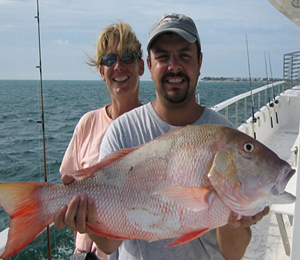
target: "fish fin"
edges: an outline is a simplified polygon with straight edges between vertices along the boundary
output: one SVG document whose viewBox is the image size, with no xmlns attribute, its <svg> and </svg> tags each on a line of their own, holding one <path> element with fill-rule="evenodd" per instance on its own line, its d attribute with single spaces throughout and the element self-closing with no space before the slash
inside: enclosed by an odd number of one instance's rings
<svg viewBox="0 0 300 260">
<path fill-rule="evenodd" d="M 130 238 L 127 238 L 110 234 L 103 229 L 101 225 L 102 224 L 97 223 L 95 224 L 89 223 L 87 222 L 86 224 L 91 231 L 96 234 L 100 236 L 105 237 L 112 239 L 123 240 L 127 240 Z"/>
<path fill-rule="evenodd" d="M 81 169 L 71 174 L 77 180 L 81 180 L 89 178 L 94 176 L 94 173 L 98 171 L 104 167 L 110 164 L 128 154 L 132 152 L 137 149 L 139 148 L 137 147 L 133 147 L 135 148 L 127 148 L 121 149 L 118 151 L 112 153 L 103 158 L 102 160 L 94 165 L 87 168 Z"/>
<path fill-rule="evenodd" d="M 237 212 L 236 209 L 240 207 L 239 205 L 243 203 L 243 197 L 240 190 L 241 186 L 237 173 L 236 165 L 234 155 L 226 151 L 219 151 L 215 156 L 212 167 L 207 175 L 215 191 L 225 204 L 234 211 Z"/>
<path fill-rule="evenodd" d="M 209 207 L 210 197 L 213 194 L 211 190 L 205 188 L 197 187 L 189 187 L 175 186 L 173 187 L 168 187 L 153 193 L 159 195 L 163 195 L 169 198 L 173 199 L 179 203 L 182 204 L 191 210 L 197 212 L 205 209 Z"/>
<path fill-rule="evenodd" d="M 220 190 L 223 186 L 228 188 L 229 183 L 233 190 L 235 190 L 240 187 L 240 183 L 237 174 L 236 165 L 232 154 L 227 152 L 228 151 L 220 151 L 218 152 L 217 152 L 214 159 L 213 164 L 208 175 L 208 177 L 215 189 L 216 190 Z"/>
<path fill-rule="evenodd" d="M 42 201 L 40 201 L 37 193 L 42 186 L 47 185 L 54 185 L 50 183 L 37 182 L 33 183 L 8 183 L 0 184 L 0 204 L 11 218 L 7 242 L 5 249 L 0 258 L 6 258 L 11 257 L 21 251 L 25 247 L 48 225 L 54 220 L 54 214 L 50 215 L 45 218 L 41 217 L 42 211 Z"/>
<path fill-rule="evenodd" d="M 208 228 L 201 230 L 200 230 L 187 234 L 184 235 L 176 239 L 166 246 L 166 247 L 170 247 L 182 245 L 191 241 L 197 238 L 206 233 L 206 232 L 210 230 Z"/>
<path fill-rule="evenodd" d="M 139 147 L 128 148 L 124 148 L 117 151 L 111 153 L 106 156 L 98 163 L 100 168 L 101 168 L 114 162 L 115 161 L 116 161 L 130 153 L 136 150 L 142 146 L 137 146 Z"/>
</svg>

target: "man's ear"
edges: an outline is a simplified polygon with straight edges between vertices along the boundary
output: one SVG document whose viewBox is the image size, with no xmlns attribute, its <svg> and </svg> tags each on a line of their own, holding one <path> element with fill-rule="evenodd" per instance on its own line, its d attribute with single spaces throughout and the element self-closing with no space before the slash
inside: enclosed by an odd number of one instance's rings
<svg viewBox="0 0 300 260">
<path fill-rule="evenodd" d="M 147 56 L 147 66 L 150 72 L 151 72 L 151 61 L 150 58 L 151 60 L 150 56 Z"/>
<path fill-rule="evenodd" d="M 151 76 L 151 79 L 153 79 L 151 71 L 151 57 L 149 54 L 147 57 L 147 66 Z"/>
<path fill-rule="evenodd" d="M 201 51 L 199 59 L 200 70 L 201 69 L 203 58 L 203 54 Z"/>
<path fill-rule="evenodd" d="M 200 71 L 201 69 L 203 57 L 203 55 L 204 54 L 200 53 L 199 60 L 199 77 L 201 75 Z"/>
</svg>

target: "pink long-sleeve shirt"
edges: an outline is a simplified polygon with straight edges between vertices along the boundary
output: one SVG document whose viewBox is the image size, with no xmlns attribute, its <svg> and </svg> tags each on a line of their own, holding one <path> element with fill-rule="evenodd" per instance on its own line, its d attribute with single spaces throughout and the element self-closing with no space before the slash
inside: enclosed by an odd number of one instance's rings
<svg viewBox="0 0 300 260">
<path fill-rule="evenodd" d="M 88 112 L 82 116 L 75 129 L 71 140 L 65 153 L 60 169 L 61 174 L 71 174 L 81 169 L 86 168 L 95 164 L 98 162 L 100 144 L 107 129 L 113 120 L 107 115 L 106 110 L 107 106 Z M 95 253 L 99 259 L 107 260 L 107 256 L 95 246 L 87 234 L 81 234 L 77 232 L 75 240 L 75 253 L 87 252 L 91 251 Z"/>
</svg>

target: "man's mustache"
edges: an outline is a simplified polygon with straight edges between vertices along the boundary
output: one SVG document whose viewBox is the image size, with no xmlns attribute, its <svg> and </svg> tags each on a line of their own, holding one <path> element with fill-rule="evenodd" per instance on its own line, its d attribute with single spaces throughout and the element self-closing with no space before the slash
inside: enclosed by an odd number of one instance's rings
<svg viewBox="0 0 300 260">
<path fill-rule="evenodd" d="M 189 83 L 190 79 L 187 75 L 180 71 L 181 72 L 176 73 L 172 73 L 172 72 L 164 74 L 161 81 L 164 82 L 166 81 L 166 78 L 171 77 L 181 77 L 185 78 Z"/>
</svg>

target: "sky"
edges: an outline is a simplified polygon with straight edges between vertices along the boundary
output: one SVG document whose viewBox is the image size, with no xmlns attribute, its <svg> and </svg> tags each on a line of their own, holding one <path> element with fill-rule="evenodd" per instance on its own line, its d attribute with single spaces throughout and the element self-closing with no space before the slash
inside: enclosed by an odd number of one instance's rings
<svg viewBox="0 0 300 260">
<path fill-rule="evenodd" d="M 120 21 L 129 23 L 135 32 L 143 47 L 143 57 L 146 61 L 146 48 L 148 32 L 151 25 L 165 14 L 173 12 L 182 13 L 191 17 L 196 22 L 201 41 L 203 56 L 203 60 L 200 77 L 249 77 L 249 72 L 246 39 L 247 34 L 251 77 L 266 77 L 266 75 L 281 78 L 283 74 L 283 54 L 300 50 L 300 28 L 293 23 L 276 9 L 266 0 L 168 0 L 138 0 L 39 0 L 40 14 L 42 66 L 43 79 L 56 80 L 101 80 L 99 73 L 85 63 L 88 55 L 93 56 L 97 38 L 102 29 L 112 23 Z M 37 12 L 36 0 L 0 0 L 0 79 L 39 79 L 39 71 L 36 67 L 39 63 L 37 18 L 35 19 Z M 148 80 L 152 79 L 147 68 L 140 80 Z M 265 54 L 267 58 L 267 71 L 266 73 Z"/>
</svg>

